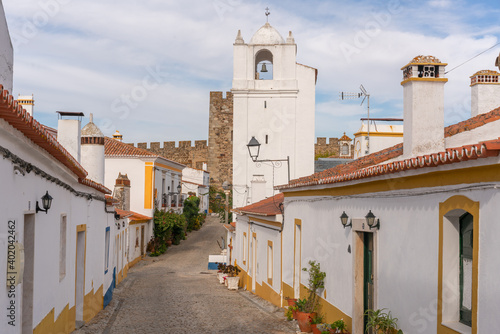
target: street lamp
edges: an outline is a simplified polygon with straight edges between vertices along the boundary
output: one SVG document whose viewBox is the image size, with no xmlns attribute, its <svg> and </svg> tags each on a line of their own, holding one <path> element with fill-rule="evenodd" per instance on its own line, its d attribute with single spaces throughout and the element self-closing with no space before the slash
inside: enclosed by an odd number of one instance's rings
<svg viewBox="0 0 500 334">
<path fill-rule="evenodd" d="M 257 167 L 260 167 L 260 163 L 265 162 L 269 162 L 271 163 L 273 168 L 278 168 L 282 166 L 282 162 L 287 162 L 288 170 L 288 184 L 290 181 L 290 166 L 289 157 L 288 155 L 286 159 L 268 159 L 258 160 L 258 158 L 260 151 L 260 147 L 261 145 L 255 137 L 253 136 L 247 145 L 250 157 L 251 157 L 252 161 L 257 163 Z"/>
<path fill-rule="evenodd" d="M 228 201 L 230 190 L 232 186 L 231 184 L 230 184 L 226 181 L 224 181 L 222 185 L 222 187 L 224 191 L 226 199 L 226 203 L 225 218 L 225 223 L 228 224 L 228 217 L 229 205 Z"/>
</svg>

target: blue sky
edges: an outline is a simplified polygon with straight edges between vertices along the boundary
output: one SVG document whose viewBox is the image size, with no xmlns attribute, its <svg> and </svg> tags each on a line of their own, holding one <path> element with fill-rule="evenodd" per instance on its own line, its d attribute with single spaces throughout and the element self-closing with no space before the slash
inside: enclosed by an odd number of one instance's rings
<svg viewBox="0 0 500 334">
<path fill-rule="evenodd" d="M 57 121 L 56 110 L 93 112 L 95 121 L 107 136 L 119 129 L 126 142 L 197 140 L 208 139 L 209 91 L 230 91 L 232 78 L 233 43 L 239 28 L 246 43 L 265 21 L 264 8 L 269 7 L 271 11 L 269 21 L 285 38 L 289 29 L 293 32 L 298 48 L 297 61 L 319 69 L 316 91 L 316 135 L 322 137 L 340 137 L 344 131 L 351 136 L 360 126 L 360 117 L 366 117 L 366 107 L 358 105 L 361 101 L 338 101 L 339 91 L 357 92 L 361 83 L 371 93 L 371 117 L 402 117 L 401 68 L 417 55 L 432 55 L 447 63 L 449 70 L 500 42 L 500 4 L 496 1 L 431 0 L 427 1 L 270 1 L 226 0 L 123 0 L 119 2 L 104 0 L 3 0 L 14 50 L 14 94 L 35 94 L 35 117 L 43 123 L 55 127 Z M 500 50 L 500 45 L 447 74 L 449 81 L 445 87 L 445 124 L 452 124 L 470 117 L 470 97 L 469 76 L 479 70 L 492 69 Z"/>
</svg>

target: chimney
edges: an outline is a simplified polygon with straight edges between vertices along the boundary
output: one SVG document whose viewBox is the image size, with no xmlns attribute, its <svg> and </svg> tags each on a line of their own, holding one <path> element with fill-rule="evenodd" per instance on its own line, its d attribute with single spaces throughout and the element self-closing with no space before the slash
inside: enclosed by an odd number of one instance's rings
<svg viewBox="0 0 500 334">
<path fill-rule="evenodd" d="M 88 173 L 88 178 L 100 184 L 104 184 L 104 172 L 105 168 L 104 149 L 104 135 L 100 130 L 93 122 L 93 115 L 91 112 L 89 123 L 82 128 L 81 133 L 81 163 Z"/>
<path fill-rule="evenodd" d="M 113 197 L 120 201 L 119 202 L 118 209 L 130 211 L 130 181 L 127 174 L 122 174 L 120 172 L 116 181 L 113 193 Z"/>
<path fill-rule="evenodd" d="M 401 82 L 404 92 L 404 126 L 403 153 L 404 158 L 444 151 L 444 84 L 449 80 L 444 77 L 446 63 L 440 63 L 440 60 L 432 56 L 417 56 L 408 64 L 402 68 L 403 72 L 403 81 Z"/>
<path fill-rule="evenodd" d="M 33 117 L 34 116 L 33 111 L 34 113 L 34 100 L 33 95 L 29 96 L 24 96 L 18 95 L 18 99 L 17 100 L 18 104 L 22 106 L 26 111 L 28 113 Z"/>
<path fill-rule="evenodd" d="M 500 106 L 500 84 L 499 79 L 500 73 L 490 70 L 483 70 L 477 72 L 471 76 L 471 117 L 486 113 Z"/>
<path fill-rule="evenodd" d="M 84 114 L 81 112 L 70 112 L 58 111 L 59 116 L 58 125 L 57 141 L 80 163 L 81 161 L 81 121 Z M 64 117 L 69 117 L 65 120 Z"/>
<path fill-rule="evenodd" d="M 123 136 L 119 133 L 118 129 L 113 135 L 113 139 L 118 140 L 116 141 L 122 142 Z"/>
</svg>

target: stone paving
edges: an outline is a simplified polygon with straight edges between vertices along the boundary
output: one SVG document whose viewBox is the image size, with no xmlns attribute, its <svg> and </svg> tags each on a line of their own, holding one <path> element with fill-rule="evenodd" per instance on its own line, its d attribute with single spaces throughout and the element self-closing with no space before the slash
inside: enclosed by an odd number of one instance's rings
<svg viewBox="0 0 500 334">
<path fill-rule="evenodd" d="M 187 240 L 182 241 L 180 245 L 170 247 L 165 255 L 155 258 L 148 257 L 130 270 L 128 276 L 115 290 L 112 302 L 85 326 L 73 332 L 73 334 L 158 333 L 294 333 L 299 331 L 295 321 L 290 322 L 285 319 L 282 310 L 246 291 L 230 291 L 218 282 L 215 271 L 207 271 L 208 255 L 221 253 L 217 242 L 225 234 L 225 230 L 216 217 L 208 217 L 201 230 L 189 234 Z"/>
</svg>

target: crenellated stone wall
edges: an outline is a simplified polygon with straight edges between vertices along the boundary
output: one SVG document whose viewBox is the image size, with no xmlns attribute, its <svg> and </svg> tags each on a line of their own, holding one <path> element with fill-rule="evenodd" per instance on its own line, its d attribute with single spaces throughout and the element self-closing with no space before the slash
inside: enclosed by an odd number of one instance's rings
<svg viewBox="0 0 500 334">
<path fill-rule="evenodd" d="M 203 163 L 207 163 L 208 150 L 207 141 L 205 140 L 196 140 L 193 146 L 191 141 L 179 141 L 178 147 L 174 141 L 163 142 L 163 146 L 161 146 L 160 142 L 151 142 L 148 148 L 148 143 L 138 143 L 137 148 L 145 149 L 151 152 L 162 156 L 166 158 L 186 165 L 193 168 L 202 169 Z"/>
</svg>

